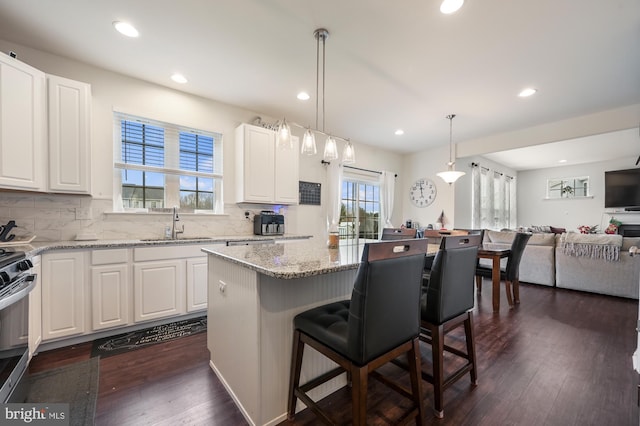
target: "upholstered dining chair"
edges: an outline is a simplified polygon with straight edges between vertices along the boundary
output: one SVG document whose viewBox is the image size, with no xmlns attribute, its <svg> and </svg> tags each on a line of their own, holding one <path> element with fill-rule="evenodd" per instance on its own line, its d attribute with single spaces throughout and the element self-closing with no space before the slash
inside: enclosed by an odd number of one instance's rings
<svg viewBox="0 0 640 426">
<path fill-rule="evenodd" d="M 413 228 L 383 228 L 383 232 L 380 240 L 392 240 L 407 239 L 416 238 L 417 229 Z"/>
<path fill-rule="evenodd" d="M 389 379 L 374 371 L 379 367 L 406 353 L 410 373 L 411 391 L 395 382 L 390 387 L 413 400 L 412 408 L 403 417 L 404 421 L 415 417 L 416 424 L 424 424 L 419 345 L 420 323 L 420 298 L 423 266 L 427 248 L 427 239 L 408 240 L 370 243 L 365 245 L 361 261 L 356 276 L 351 299 L 327 304 L 298 314 L 294 319 L 294 334 L 288 404 L 288 419 L 294 419 L 297 398 L 310 408 L 323 422 L 333 424 L 332 420 L 309 396 L 307 392 L 344 372 L 351 381 L 352 407 L 352 424 L 365 426 L 367 413 L 367 382 L 370 374 L 388 384 Z M 300 386 L 300 381 L 303 353 L 306 344 L 337 363 L 338 367 Z"/>
<path fill-rule="evenodd" d="M 519 303 L 519 267 L 523 253 L 532 234 L 523 232 L 518 232 L 515 236 L 510 249 L 510 255 L 508 256 L 505 269 L 500 271 L 501 281 L 505 281 L 505 288 L 508 302 L 510 306 Z M 492 278 L 492 268 L 482 265 L 478 265 L 475 273 L 476 287 L 479 293 L 482 289 L 482 281 L 483 277 Z"/>
<path fill-rule="evenodd" d="M 477 385 L 477 367 L 475 349 L 472 310 L 474 306 L 475 294 L 473 281 L 476 265 L 478 247 L 481 243 L 480 235 L 444 236 L 433 262 L 429 279 L 423 283 L 423 290 L 421 300 L 421 332 L 420 339 L 431 345 L 433 365 L 433 374 L 422 371 L 422 378 L 434 385 L 434 409 L 436 416 L 440 418 L 444 417 L 443 396 L 444 390 L 469 372 L 472 385 Z M 445 334 L 464 324 L 466 348 L 466 352 L 445 344 Z M 465 360 L 464 364 L 445 378 L 444 374 L 444 355 L 445 351 Z"/>
</svg>

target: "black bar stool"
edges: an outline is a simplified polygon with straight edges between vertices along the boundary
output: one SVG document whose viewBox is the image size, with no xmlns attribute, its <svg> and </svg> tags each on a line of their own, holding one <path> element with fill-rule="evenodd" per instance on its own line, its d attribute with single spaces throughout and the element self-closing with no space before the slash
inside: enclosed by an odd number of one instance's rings
<svg viewBox="0 0 640 426">
<path fill-rule="evenodd" d="M 369 374 L 411 399 L 414 403 L 410 411 L 403 416 L 404 421 L 415 417 L 416 424 L 421 425 L 424 421 L 420 372 L 419 334 L 420 330 L 420 298 L 422 275 L 427 247 L 427 239 L 407 240 L 370 243 L 365 245 L 361 263 L 357 273 L 351 300 L 327 304 L 298 314 L 294 319 L 294 334 L 288 405 L 288 419 L 294 419 L 297 398 L 301 400 L 325 423 L 332 424 L 331 420 L 307 394 L 312 389 L 345 372 L 352 383 L 352 408 L 354 425 L 365 425 L 367 412 L 367 386 Z M 338 364 L 338 367 L 303 385 L 299 384 L 304 346 L 309 345 Z M 404 354 L 407 356 L 411 380 L 411 391 L 384 377 L 374 370 Z"/>
</svg>

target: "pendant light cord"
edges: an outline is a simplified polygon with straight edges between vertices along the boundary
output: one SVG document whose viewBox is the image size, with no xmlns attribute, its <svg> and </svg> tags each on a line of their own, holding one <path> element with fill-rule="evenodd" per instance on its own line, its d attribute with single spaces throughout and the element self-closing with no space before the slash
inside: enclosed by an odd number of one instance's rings
<svg viewBox="0 0 640 426">
<path fill-rule="evenodd" d="M 449 166 L 451 166 L 453 165 L 452 158 L 452 122 L 453 118 L 457 115 L 453 114 L 451 114 L 446 117 L 446 118 L 450 120 L 450 138 L 449 143 L 450 147 L 449 151 Z"/>
<path fill-rule="evenodd" d="M 315 114 L 316 112 L 315 119 L 315 129 L 318 129 L 318 122 L 319 100 L 319 48 L 319 44 L 320 42 L 319 37 L 316 37 L 317 46 L 316 47 L 316 107 Z"/>
</svg>

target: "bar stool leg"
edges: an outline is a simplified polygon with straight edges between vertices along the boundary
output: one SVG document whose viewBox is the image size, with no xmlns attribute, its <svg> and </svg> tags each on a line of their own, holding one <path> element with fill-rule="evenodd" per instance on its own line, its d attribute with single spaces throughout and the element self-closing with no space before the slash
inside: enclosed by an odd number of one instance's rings
<svg viewBox="0 0 640 426">
<path fill-rule="evenodd" d="M 297 399 L 295 395 L 295 391 L 299 386 L 301 370 L 304 348 L 304 344 L 301 340 L 301 334 L 299 330 L 294 331 L 292 350 L 292 359 L 290 375 L 290 380 L 288 400 L 288 407 L 287 416 L 288 420 L 293 420 L 295 416 L 296 403 Z"/>
</svg>

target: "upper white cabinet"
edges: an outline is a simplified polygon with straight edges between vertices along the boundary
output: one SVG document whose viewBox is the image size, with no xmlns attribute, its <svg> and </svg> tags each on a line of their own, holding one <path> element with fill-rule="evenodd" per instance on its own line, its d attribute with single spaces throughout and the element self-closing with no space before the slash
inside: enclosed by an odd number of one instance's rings
<svg viewBox="0 0 640 426">
<path fill-rule="evenodd" d="M 46 112 L 45 74 L 34 68 L 0 52 L 0 187 L 4 188 L 41 191 L 45 190 L 46 126 L 45 120 Z"/>
<path fill-rule="evenodd" d="M 90 194 L 90 166 L 91 162 L 90 143 L 90 124 L 91 88 L 89 84 L 47 74 L 48 102 L 49 167 L 49 191 L 56 192 Z"/>
<path fill-rule="evenodd" d="M 293 137 L 293 149 L 277 149 L 276 144 L 276 135 L 274 131 L 257 126 L 242 123 L 236 130 L 235 138 L 236 150 L 236 202 L 279 204 L 298 204 L 298 198 L 299 160 L 298 156 L 299 142 L 297 137 Z"/>
<path fill-rule="evenodd" d="M 0 188 L 36 191 L 81 194 L 90 194 L 91 161 L 90 144 L 90 117 L 91 95 L 90 85 L 45 73 L 0 52 Z"/>
</svg>

